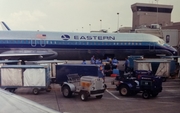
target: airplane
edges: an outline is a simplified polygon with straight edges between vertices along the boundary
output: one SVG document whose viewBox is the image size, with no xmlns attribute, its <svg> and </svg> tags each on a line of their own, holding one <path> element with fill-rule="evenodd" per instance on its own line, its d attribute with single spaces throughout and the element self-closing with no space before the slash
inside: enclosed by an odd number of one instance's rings
<svg viewBox="0 0 180 113">
<path fill-rule="evenodd" d="M 9 31 L 0 31 L 0 59 L 10 59 L 15 60 L 19 59 L 32 60 L 47 60 L 51 59 L 64 60 L 77 60 L 90 59 L 94 55 L 99 58 L 103 59 L 107 57 L 115 57 L 118 59 L 123 59 L 131 55 L 140 55 L 145 57 L 150 58 L 158 57 L 159 55 L 168 56 L 175 56 L 178 54 L 176 49 L 171 46 L 167 44 L 163 40 L 158 37 L 149 34 L 133 33 L 86 33 L 64 32 L 58 32 L 36 31 L 17 31 L 8 30 L 9 27 L 6 29 Z"/>
<path fill-rule="evenodd" d="M 26 99 L 23 97 L 21 97 L 13 93 L 11 93 L 5 90 L 1 89 L 0 90 L 0 113 L 60 113 L 60 112 L 46 107 L 39 104 L 28 99 Z"/>
</svg>

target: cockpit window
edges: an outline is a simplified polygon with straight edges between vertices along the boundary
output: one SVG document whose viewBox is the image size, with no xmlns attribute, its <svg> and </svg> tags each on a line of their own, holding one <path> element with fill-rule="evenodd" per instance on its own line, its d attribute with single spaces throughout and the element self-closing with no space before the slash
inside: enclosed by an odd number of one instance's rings
<svg viewBox="0 0 180 113">
<path fill-rule="evenodd" d="M 162 45 L 165 44 L 164 40 L 159 40 L 158 43 Z"/>
</svg>

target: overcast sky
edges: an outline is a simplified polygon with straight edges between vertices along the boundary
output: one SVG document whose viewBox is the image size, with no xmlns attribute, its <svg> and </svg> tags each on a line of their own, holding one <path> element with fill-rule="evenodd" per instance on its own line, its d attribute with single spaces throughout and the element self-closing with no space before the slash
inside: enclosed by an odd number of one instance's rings
<svg viewBox="0 0 180 113">
<path fill-rule="evenodd" d="M 44 31 L 56 31 L 79 32 L 88 32 L 91 30 L 99 30 L 100 28 L 109 30 L 111 32 L 117 30 L 118 17 L 117 13 L 119 13 L 119 26 L 124 26 L 132 27 L 132 16 L 131 5 L 135 3 L 152 3 L 157 4 L 156 0 L 0 0 L 0 21 L 4 21 L 12 30 L 31 30 L 33 31 L 37 30 Z M 162 4 L 173 5 L 172 18 L 172 22 L 176 22 L 180 21 L 180 0 L 159 0 L 158 4 Z"/>
</svg>

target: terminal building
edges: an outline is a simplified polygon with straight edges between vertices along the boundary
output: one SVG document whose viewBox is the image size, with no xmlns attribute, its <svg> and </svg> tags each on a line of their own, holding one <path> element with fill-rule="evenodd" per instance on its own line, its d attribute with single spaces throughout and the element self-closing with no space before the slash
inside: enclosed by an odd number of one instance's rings
<svg viewBox="0 0 180 113">
<path fill-rule="evenodd" d="M 172 24 L 171 19 L 171 13 L 173 9 L 173 6 L 171 5 L 167 5 L 153 4 L 137 3 L 133 4 L 132 3 L 131 7 L 133 15 L 132 27 L 132 31 L 133 30 L 139 27 L 139 26 L 143 26 L 150 27 L 152 23 L 153 24 L 159 24 L 161 26 L 167 26 Z"/>
<path fill-rule="evenodd" d="M 171 14 L 173 10 L 173 5 L 156 4 L 140 3 L 136 3 L 131 5 L 132 13 L 132 27 L 131 31 L 138 33 L 146 33 L 150 34 L 155 35 L 163 39 L 164 39 L 165 42 L 172 46 L 177 48 L 180 52 L 180 22 L 172 22 L 171 18 Z"/>
<path fill-rule="evenodd" d="M 171 14 L 173 10 L 173 5 L 158 4 L 146 3 L 135 3 L 131 5 L 132 15 L 132 27 L 122 27 L 117 30 L 118 31 L 113 31 L 116 33 L 120 33 L 124 32 L 129 33 L 133 32 L 138 33 L 144 33 L 151 34 L 163 39 L 166 43 L 178 49 L 178 50 L 180 54 L 180 22 L 173 22 L 171 18 Z M 106 33 L 108 32 L 103 32 Z"/>
</svg>

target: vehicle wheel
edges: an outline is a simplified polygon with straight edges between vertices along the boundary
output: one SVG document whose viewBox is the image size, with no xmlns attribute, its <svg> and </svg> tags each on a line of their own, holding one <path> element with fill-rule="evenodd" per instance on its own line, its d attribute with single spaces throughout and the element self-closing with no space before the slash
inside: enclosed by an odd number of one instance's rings
<svg viewBox="0 0 180 113">
<path fill-rule="evenodd" d="M 12 88 L 10 91 L 10 92 L 15 93 L 16 88 Z"/>
<path fill-rule="evenodd" d="M 80 98 L 82 101 L 86 101 L 87 100 L 89 95 L 88 96 L 88 92 L 84 91 L 82 92 L 80 92 Z"/>
<path fill-rule="evenodd" d="M 62 87 L 62 93 L 64 97 L 68 98 L 72 96 L 72 93 L 69 87 L 69 86 L 66 85 Z"/>
<path fill-rule="evenodd" d="M 156 97 L 159 93 L 157 92 L 153 92 L 152 95 L 152 97 Z"/>
<path fill-rule="evenodd" d="M 5 90 L 10 91 L 8 92 L 14 93 L 16 89 L 17 88 L 5 88 Z"/>
<path fill-rule="evenodd" d="M 145 100 L 146 99 L 150 98 L 150 93 L 148 91 L 144 91 L 142 94 L 142 96 Z"/>
<path fill-rule="evenodd" d="M 103 96 L 104 95 L 100 95 L 96 96 L 97 99 L 101 99 Z"/>
<path fill-rule="evenodd" d="M 107 89 L 107 85 L 105 83 L 104 85 L 104 89 Z"/>
<path fill-rule="evenodd" d="M 48 86 L 46 89 L 46 92 L 50 92 L 52 88 L 50 87 L 52 86 Z"/>
<path fill-rule="evenodd" d="M 131 94 L 132 95 L 134 96 L 137 95 L 138 91 L 132 91 Z"/>
<path fill-rule="evenodd" d="M 39 93 L 39 89 L 38 88 L 34 88 L 33 90 L 33 94 L 37 95 Z"/>
<path fill-rule="evenodd" d="M 130 91 L 128 86 L 124 85 L 123 84 L 120 88 L 119 92 L 121 96 L 128 96 Z"/>
<path fill-rule="evenodd" d="M 166 77 L 162 77 L 162 82 L 166 82 L 167 78 Z"/>
</svg>

